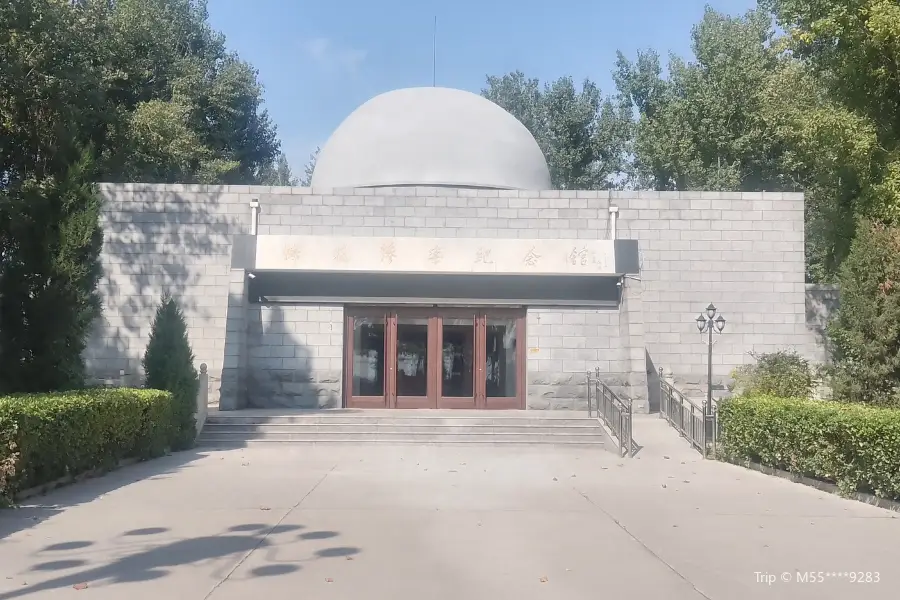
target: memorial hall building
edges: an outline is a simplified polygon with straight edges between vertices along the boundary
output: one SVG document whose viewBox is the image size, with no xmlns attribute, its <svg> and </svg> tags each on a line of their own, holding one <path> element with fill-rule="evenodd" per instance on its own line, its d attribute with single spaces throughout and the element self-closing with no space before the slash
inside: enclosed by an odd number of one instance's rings
<svg viewBox="0 0 900 600">
<path fill-rule="evenodd" d="M 707 349 L 694 320 L 712 302 L 728 322 L 714 344 L 714 381 L 721 384 L 736 366 L 752 360 L 749 353 L 792 348 L 815 360 L 822 355 L 822 343 L 806 323 L 803 194 L 553 190 L 545 157 L 528 129 L 506 111 L 475 93 L 432 87 L 395 90 L 372 98 L 345 119 L 322 148 L 310 187 L 104 184 L 103 313 L 86 352 L 87 367 L 96 378 L 124 376 L 128 384 L 141 384 L 141 362 L 156 307 L 164 291 L 174 294 L 185 313 L 196 362 L 208 364 L 212 396 L 224 411 L 245 408 L 354 408 L 579 409 L 585 405 L 585 372 L 599 369 L 601 379 L 640 411 L 649 410 L 659 367 L 689 388 L 705 381 Z"/>
</svg>

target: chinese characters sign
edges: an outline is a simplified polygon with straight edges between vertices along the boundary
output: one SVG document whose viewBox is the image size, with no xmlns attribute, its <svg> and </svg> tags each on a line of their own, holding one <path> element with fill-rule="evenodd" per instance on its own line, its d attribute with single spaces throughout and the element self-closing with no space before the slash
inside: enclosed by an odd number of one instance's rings
<svg viewBox="0 0 900 600">
<path fill-rule="evenodd" d="M 470 273 L 572 275 L 615 275 L 615 242 L 608 240 L 414 238 L 393 237 L 303 236 L 257 235 L 256 270 L 334 271 L 418 273 Z"/>
</svg>

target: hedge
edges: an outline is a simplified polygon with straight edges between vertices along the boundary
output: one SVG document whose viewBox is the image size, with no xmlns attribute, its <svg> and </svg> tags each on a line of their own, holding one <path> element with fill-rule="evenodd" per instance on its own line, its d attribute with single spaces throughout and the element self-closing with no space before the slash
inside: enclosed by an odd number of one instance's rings
<svg viewBox="0 0 900 600">
<path fill-rule="evenodd" d="M 749 461 L 816 479 L 837 484 L 843 493 L 858 492 L 868 493 L 890 500 L 900 500 L 900 410 L 837 402 L 800 399 L 787 399 L 767 396 L 733 398 L 721 403 L 719 407 L 721 453 L 727 461 L 742 462 Z"/>
<path fill-rule="evenodd" d="M 58 393 L 0 397 L 0 499 L 12 500 L 17 491 L 51 482 L 65 476 L 74 476 L 91 470 L 114 467 L 122 459 L 146 459 L 164 454 L 171 446 L 176 433 L 172 397 L 168 392 L 140 389 L 117 388 L 113 389 L 89 389 Z"/>
</svg>

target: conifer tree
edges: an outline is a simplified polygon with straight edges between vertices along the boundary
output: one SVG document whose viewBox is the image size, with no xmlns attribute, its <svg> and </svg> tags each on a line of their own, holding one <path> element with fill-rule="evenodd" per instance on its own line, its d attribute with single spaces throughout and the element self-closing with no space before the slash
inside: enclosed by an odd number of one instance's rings
<svg viewBox="0 0 900 600">
<path fill-rule="evenodd" d="M 30 177 L 13 187 L 0 190 L 0 393 L 37 392 L 69 389 L 83 386 L 84 370 L 82 354 L 94 320 L 100 315 L 101 305 L 96 288 L 102 274 L 99 258 L 103 242 L 99 221 L 101 202 L 92 184 L 93 172 L 92 152 L 88 149 L 60 176 Z"/>
<path fill-rule="evenodd" d="M 840 272 L 840 308 L 837 316 L 829 325 L 829 337 L 833 347 L 834 375 L 832 386 L 836 398 L 854 401 L 900 406 L 900 227 L 863 222 Z"/>
<path fill-rule="evenodd" d="M 171 449 L 178 450 L 189 448 L 195 439 L 195 423 L 196 403 L 199 386 L 198 374 L 194 366 L 194 356 L 188 339 L 187 326 L 183 313 L 176 300 L 168 292 L 163 297 L 157 309 L 151 330 L 150 337 L 143 359 L 143 364 L 145 375 L 145 387 L 168 391 L 173 394 L 176 429 Z"/>
</svg>

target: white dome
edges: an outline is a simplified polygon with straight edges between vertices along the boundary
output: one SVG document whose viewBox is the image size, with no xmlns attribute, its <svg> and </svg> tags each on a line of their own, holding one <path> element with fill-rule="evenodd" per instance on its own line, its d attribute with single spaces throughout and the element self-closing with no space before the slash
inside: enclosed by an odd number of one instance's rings
<svg viewBox="0 0 900 600">
<path fill-rule="evenodd" d="M 532 135 L 522 123 L 496 104 L 476 94 L 451 88 L 423 87 L 396 90 L 379 95 L 363 104 L 343 121 L 321 150 L 312 177 L 312 186 L 325 188 L 421 185 L 537 190 L 550 188 L 549 171 L 543 154 Z"/>
</svg>

